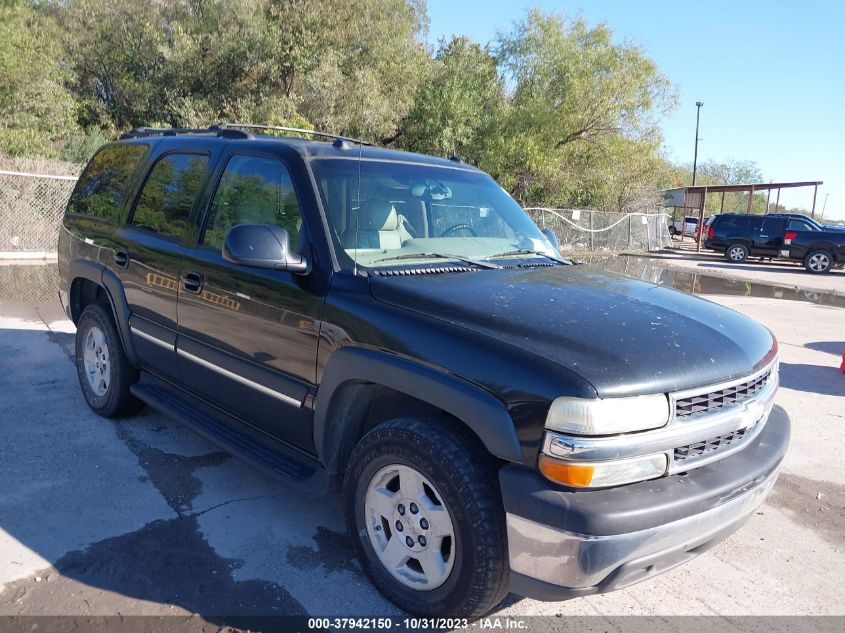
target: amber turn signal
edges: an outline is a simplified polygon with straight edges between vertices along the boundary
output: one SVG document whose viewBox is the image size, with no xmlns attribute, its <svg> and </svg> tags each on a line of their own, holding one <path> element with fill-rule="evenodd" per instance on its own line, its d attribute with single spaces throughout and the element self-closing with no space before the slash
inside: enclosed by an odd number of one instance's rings
<svg viewBox="0 0 845 633">
<path fill-rule="evenodd" d="M 573 487 L 586 487 L 591 484 L 595 468 L 591 466 L 567 463 L 542 455 L 541 454 L 539 463 L 540 471 L 545 477 L 554 482 Z"/>
</svg>

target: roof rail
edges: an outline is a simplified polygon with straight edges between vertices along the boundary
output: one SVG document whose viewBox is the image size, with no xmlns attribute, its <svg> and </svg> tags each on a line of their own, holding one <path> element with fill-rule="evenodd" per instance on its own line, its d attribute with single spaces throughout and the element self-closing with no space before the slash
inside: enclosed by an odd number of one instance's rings
<svg viewBox="0 0 845 633">
<path fill-rule="evenodd" d="M 154 136 L 175 136 L 181 134 L 201 134 L 214 135 L 218 137 L 229 138 L 253 138 L 247 131 L 226 128 L 225 124 L 211 126 L 207 128 L 175 128 L 153 127 L 137 127 L 121 135 L 120 140 Z"/>
<path fill-rule="evenodd" d="M 308 134 L 313 136 L 334 139 L 369 146 L 373 143 L 362 140 L 334 134 L 307 129 L 281 126 L 241 123 L 221 123 L 216 126 L 222 129 L 240 128 L 248 130 L 252 129 L 291 132 L 302 134 Z"/>
</svg>

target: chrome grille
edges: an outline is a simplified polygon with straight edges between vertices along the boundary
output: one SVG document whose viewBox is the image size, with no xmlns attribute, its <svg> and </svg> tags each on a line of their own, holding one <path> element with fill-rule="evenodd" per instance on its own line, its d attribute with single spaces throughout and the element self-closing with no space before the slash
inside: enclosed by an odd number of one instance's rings
<svg viewBox="0 0 845 633">
<path fill-rule="evenodd" d="M 753 379 L 721 389 L 682 398 L 675 401 L 675 412 L 677 417 L 682 417 L 708 411 L 732 404 L 740 403 L 751 397 L 765 387 L 771 376 L 771 368 Z"/>
<path fill-rule="evenodd" d="M 751 429 L 753 427 L 748 427 L 723 435 L 684 446 L 674 448 L 674 458 L 675 462 L 679 462 L 689 458 L 699 457 L 700 456 L 741 441 Z"/>
</svg>

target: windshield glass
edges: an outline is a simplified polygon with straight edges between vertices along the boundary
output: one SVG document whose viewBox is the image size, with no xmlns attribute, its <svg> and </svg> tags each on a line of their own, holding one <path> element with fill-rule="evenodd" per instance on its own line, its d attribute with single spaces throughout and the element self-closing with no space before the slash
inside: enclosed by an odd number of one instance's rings
<svg viewBox="0 0 845 633">
<path fill-rule="evenodd" d="M 537 251 L 555 257 L 560 257 L 547 239 L 519 205 L 490 177 L 475 170 L 372 160 L 355 159 L 312 159 L 312 166 L 337 251 L 348 266 L 354 261 L 363 266 L 376 268 L 445 261 L 444 254 L 457 261 L 476 260 L 507 253 L 507 257 L 539 257 L 514 251 Z"/>
</svg>

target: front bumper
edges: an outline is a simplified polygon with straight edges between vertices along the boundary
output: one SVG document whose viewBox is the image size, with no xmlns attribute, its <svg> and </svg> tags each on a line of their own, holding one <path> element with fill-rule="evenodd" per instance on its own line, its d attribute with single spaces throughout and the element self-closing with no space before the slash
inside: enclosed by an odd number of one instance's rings
<svg viewBox="0 0 845 633">
<path fill-rule="evenodd" d="M 763 431 L 739 452 L 724 459 L 682 474 L 610 489 L 569 491 L 550 484 L 534 471 L 507 465 L 499 473 L 507 519 L 512 593 L 540 600 L 560 600 L 623 588 L 679 565 L 712 547 L 739 528 L 762 502 L 774 484 L 789 441 L 790 421 L 784 410 L 775 406 Z"/>
</svg>

